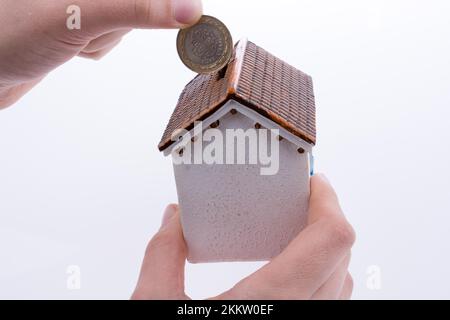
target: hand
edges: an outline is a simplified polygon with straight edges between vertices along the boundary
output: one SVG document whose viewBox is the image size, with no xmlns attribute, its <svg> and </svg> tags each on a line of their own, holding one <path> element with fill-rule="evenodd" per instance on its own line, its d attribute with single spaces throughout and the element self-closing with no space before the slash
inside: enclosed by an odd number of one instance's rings
<svg viewBox="0 0 450 320">
<path fill-rule="evenodd" d="M 350 259 L 350 251 L 355 239 L 354 231 L 345 218 L 340 208 L 336 194 L 326 178 L 322 175 L 317 175 L 311 178 L 311 193 L 308 222 L 307 226 L 288 246 L 282 253 L 260 269 L 238 283 L 231 289 L 213 299 L 239 300 L 244 299 L 256 300 L 267 299 L 350 299 L 353 287 L 352 279 L 348 271 L 348 267 Z M 189 299 L 184 290 L 184 269 L 186 257 L 186 246 L 182 234 L 177 205 L 170 205 L 166 210 L 161 228 L 149 244 L 147 248 L 139 279 L 132 299 Z"/>
<path fill-rule="evenodd" d="M 133 28 L 182 28 L 193 24 L 201 17 L 202 11 L 201 0 L 49 0 L 0 0 L 0 109 L 8 106 L 14 103 L 52 70 L 76 56 L 98 59 L 102 57 L 118 44 L 122 37 Z M 75 3 L 80 9 L 80 29 L 69 30 L 67 26 L 67 19 L 71 16 L 67 12 L 69 7 Z"/>
</svg>

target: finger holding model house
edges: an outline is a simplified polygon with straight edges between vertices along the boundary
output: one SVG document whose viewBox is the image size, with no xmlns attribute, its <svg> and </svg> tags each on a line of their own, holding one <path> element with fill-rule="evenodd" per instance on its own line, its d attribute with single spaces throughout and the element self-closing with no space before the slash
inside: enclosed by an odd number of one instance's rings
<svg viewBox="0 0 450 320">
<path fill-rule="evenodd" d="M 325 176 L 321 175 L 314 175 L 311 180 L 311 196 L 309 208 L 309 217 L 305 229 L 294 238 L 291 242 L 282 252 L 263 267 L 241 281 L 229 290 L 212 299 L 236 300 L 245 299 L 257 300 L 264 299 L 349 299 L 352 293 L 353 281 L 348 271 L 352 246 L 355 240 L 355 233 L 343 214 L 335 192 Z M 148 245 L 137 286 L 131 299 L 190 299 L 185 292 L 184 279 L 184 269 L 187 256 L 186 244 L 184 240 L 180 220 L 180 210 L 178 206 L 170 205 L 166 210 L 160 230 Z"/>
</svg>

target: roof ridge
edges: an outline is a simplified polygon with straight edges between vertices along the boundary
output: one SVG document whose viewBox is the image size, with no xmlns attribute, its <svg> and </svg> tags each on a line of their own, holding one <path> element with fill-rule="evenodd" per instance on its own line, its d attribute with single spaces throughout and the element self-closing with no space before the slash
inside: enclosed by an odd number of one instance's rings
<svg viewBox="0 0 450 320">
<path fill-rule="evenodd" d="M 240 78 L 242 68 L 244 60 L 248 42 L 249 42 L 247 38 L 242 38 L 237 42 L 235 50 L 235 54 L 232 73 L 228 84 L 229 86 L 227 91 L 229 95 L 234 95 L 236 94 Z"/>
</svg>

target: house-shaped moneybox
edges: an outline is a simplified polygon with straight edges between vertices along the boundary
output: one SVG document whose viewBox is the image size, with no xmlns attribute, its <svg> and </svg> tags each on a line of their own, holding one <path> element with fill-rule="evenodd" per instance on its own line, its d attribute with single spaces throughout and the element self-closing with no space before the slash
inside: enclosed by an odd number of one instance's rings
<svg viewBox="0 0 450 320">
<path fill-rule="evenodd" d="M 232 60 L 224 69 L 213 74 L 199 74 L 184 89 L 159 145 L 159 150 L 172 156 L 184 236 L 188 247 L 188 261 L 193 262 L 248 261 L 268 260 L 279 254 L 302 229 L 306 222 L 310 190 L 309 182 L 313 169 L 312 148 L 316 141 L 315 102 L 311 77 L 286 63 L 249 41 L 241 40 L 236 46 Z"/>
</svg>

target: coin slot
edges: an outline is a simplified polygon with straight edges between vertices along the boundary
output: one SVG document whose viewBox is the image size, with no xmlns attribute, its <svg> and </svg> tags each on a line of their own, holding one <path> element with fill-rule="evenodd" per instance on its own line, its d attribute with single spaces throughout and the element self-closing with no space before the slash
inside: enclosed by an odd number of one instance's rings
<svg viewBox="0 0 450 320">
<path fill-rule="evenodd" d="M 218 81 L 225 78 L 228 67 L 228 64 L 220 70 L 218 72 L 217 81 Z"/>
</svg>

